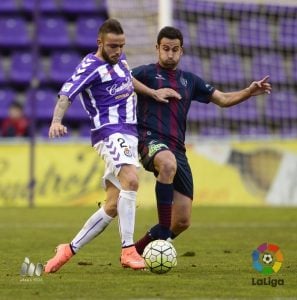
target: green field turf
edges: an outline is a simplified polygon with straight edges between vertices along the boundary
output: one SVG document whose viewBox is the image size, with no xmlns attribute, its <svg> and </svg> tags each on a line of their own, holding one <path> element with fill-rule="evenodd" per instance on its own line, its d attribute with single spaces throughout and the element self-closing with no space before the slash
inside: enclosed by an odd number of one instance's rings
<svg viewBox="0 0 297 300">
<path fill-rule="evenodd" d="M 262 299 L 297 299 L 297 208 L 198 207 L 193 210 L 192 227 L 173 242 L 179 255 L 177 268 L 164 275 L 158 275 L 145 271 L 135 271 L 121 268 L 119 263 L 120 243 L 116 220 L 101 236 L 88 245 L 57 273 L 38 277 L 20 277 L 21 264 L 26 256 L 34 263 L 44 262 L 52 256 L 54 247 L 61 242 L 69 242 L 83 223 L 94 210 L 94 208 L 72 208 L 37 208 L 33 209 L 19 208 L 1 208 L 0 212 L 1 262 L 0 299 L 182 299 L 212 299 L 216 298 L 233 299 L 239 298 Z M 253 285 L 252 281 L 262 280 L 266 277 L 252 269 L 251 258 L 252 251 L 263 242 L 274 243 L 280 246 L 284 256 L 284 262 L 279 272 L 270 276 L 270 281 L 276 279 L 285 284 L 274 287 L 270 285 Z M 157 219 L 155 209 L 137 208 L 136 239 Z"/>
</svg>

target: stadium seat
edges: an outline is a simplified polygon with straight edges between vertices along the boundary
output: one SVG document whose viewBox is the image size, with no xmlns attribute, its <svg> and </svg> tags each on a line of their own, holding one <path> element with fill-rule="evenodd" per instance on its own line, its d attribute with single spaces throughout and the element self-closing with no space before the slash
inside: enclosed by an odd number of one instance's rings
<svg viewBox="0 0 297 300">
<path fill-rule="evenodd" d="M 297 120 L 297 104 L 296 95 L 297 94 L 292 91 L 275 91 L 268 96 L 266 101 L 265 104 L 265 117 L 270 120 L 276 121 L 287 120 Z"/>
<path fill-rule="evenodd" d="M 251 65 L 252 71 L 252 80 L 259 80 L 263 77 L 267 75 L 270 75 L 269 81 L 272 83 L 279 84 L 286 83 L 287 81 L 287 77 L 285 69 L 284 60 L 281 54 L 256 54 L 252 59 Z"/>
<path fill-rule="evenodd" d="M 6 76 L 4 68 L 2 62 L 1 58 L 0 60 L 0 84 L 2 84 L 6 82 Z"/>
<path fill-rule="evenodd" d="M 292 48 L 296 49 L 297 47 L 297 19 L 289 18 L 282 18 L 279 23 L 278 36 L 277 40 L 280 47 L 287 48 Z"/>
<path fill-rule="evenodd" d="M 90 125 L 88 124 L 83 124 L 85 125 L 80 126 L 79 131 L 79 133 L 78 131 L 80 137 L 85 138 L 90 138 Z"/>
<path fill-rule="evenodd" d="M 174 22 L 174 26 L 180 30 L 182 32 L 183 36 L 183 46 L 186 48 L 190 48 L 193 43 L 191 36 L 190 23 L 182 20 L 175 19 Z"/>
<path fill-rule="evenodd" d="M 7 47 L 11 48 L 29 46 L 31 42 L 30 41 L 29 33 L 25 19 L 21 17 L 0 17 L 0 26 L 1 30 L 0 39 L 0 47 Z"/>
<path fill-rule="evenodd" d="M 32 97 L 36 105 L 36 116 L 37 120 L 42 122 L 44 121 L 48 122 L 51 120 L 56 102 L 57 97 L 57 93 L 55 91 L 48 89 L 38 89 L 36 92 L 32 90 L 29 90 L 26 95 L 25 107 L 25 111 L 26 115 L 30 117 L 32 115 L 31 110 L 31 103 Z"/>
<path fill-rule="evenodd" d="M 14 91 L 12 89 L 6 88 L 1 88 L 0 91 L 0 119 L 7 117 L 8 113 L 8 109 L 11 103 L 16 100 L 15 97 L 16 96 Z"/>
<path fill-rule="evenodd" d="M 66 13 L 71 13 L 69 14 L 77 13 L 81 14 L 92 13 L 98 15 L 98 12 L 102 11 L 106 11 L 106 5 L 105 0 L 101 0 L 100 5 L 96 5 L 98 1 L 94 0 L 61 0 L 61 10 Z"/>
<path fill-rule="evenodd" d="M 10 0 L 8 1 L 0 1 L 0 12 L 1 14 L 6 13 L 16 13 L 18 10 L 18 4 L 16 0 Z"/>
<path fill-rule="evenodd" d="M 216 120 L 220 117 L 220 113 L 218 109 L 215 105 L 211 103 L 207 104 L 201 103 L 194 101 L 192 101 L 191 106 L 188 113 L 188 117 L 187 120 L 191 122 L 202 121 L 212 121 Z"/>
<path fill-rule="evenodd" d="M 240 16 L 241 13 L 258 13 L 260 8 L 259 9 L 259 5 L 255 3 L 248 3 L 244 2 L 240 3 L 230 2 L 225 2 L 227 3 L 223 3 L 223 7 L 224 13 L 228 13 L 228 15 L 233 14 L 239 16 Z"/>
<path fill-rule="evenodd" d="M 211 79 L 213 83 L 226 84 L 234 84 L 239 83 L 245 80 L 246 76 L 243 67 L 242 63 L 242 59 L 240 56 L 228 54 L 216 54 L 211 57 L 211 65 L 210 69 L 211 75 Z"/>
<path fill-rule="evenodd" d="M 224 110 L 224 119 L 227 119 L 233 121 L 254 121 L 258 120 L 260 115 L 257 108 L 257 102 L 255 101 L 247 101 L 232 107 L 228 107 L 228 108 Z"/>
<path fill-rule="evenodd" d="M 81 58 L 77 52 L 57 52 L 57 51 L 52 53 L 50 59 L 49 80 L 55 83 L 59 84 L 63 83 L 74 73 L 75 69 L 80 62 Z"/>
<path fill-rule="evenodd" d="M 180 2 L 177 2 L 175 9 L 182 9 L 189 12 L 193 12 L 205 14 L 210 14 L 214 15 L 218 10 L 219 8 L 217 4 L 218 3 L 207 1 L 199 1 L 189 0 L 185 0 Z"/>
<path fill-rule="evenodd" d="M 41 47 L 52 48 L 58 48 L 56 47 L 66 48 L 71 47 L 71 41 L 70 36 L 68 32 L 67 23 L 65 19 L 61 17 L 45 17 L 40 20 L 38 34 L 38 41 Z"/>
<path fill-rule="evenodd" d="M 237 35 L 237 40 L 240 46 L 245 47 L 270 47 L 274 44 L 271 36 L 271 31 L 269 25 L 269 20 L 265 18 L 257 17 L 243 17 L 240 21 L 238 28 Z"/>
<path fill-rule="evenodd" d="M 47 0 L 45 1 L 38 1 L 39 5 L 38 9 L 39 8 L 41 12 L 52 13 L 57 13 L 59 10 L 58 0 Z M 24 11 L 31 12 L 35 9 L 36 9 L 36 0 L 22 0 L 21 2 L 21 6 Z"/>
<path fill-rule="evenodd" d="M 91 50 L 97 48 L 96 43 L 96 41 L 98 33 L 99 28 L 104 21 L 105 20 L 97 17 L 93 17 L 83 16 L 77 19 L 76 24 L 76 35 L 75 42 L 77 46 L 83 49 L 87 49 Z"/>
<path fill-rule="evenodd" d="M 79 97 L 77 97 L 72 103 L 67 111 L 66 120 L 73 121 L 84 121 L 88 122 L 89 120 L 88 114 L 87 113 L 84 109 Z"/>
<path fill-rule="evenodd" d="M 221 137 L 225 137 L 231 135 L 231 133 L 229 129 L 225 127 L 221 126 L 214 126 L 202 125 L 200 129 L 199 130 L 199 134 L 203 136 L 218 138 Z"/>
<path fill-rule="evenodd" d="M 217 18 L 216 19 L 212 18 L 198 18 L 196 44 L 198 47 L 215 48 L 213 49 L 220 48 L 225 48 L 229 46 L 231 42 L 231 39 L 229 33 L 229 27 L 227 21 Z"/>
<path fill-rule="evenodd" d="M 45 82 L 46 80 L 46 75 L 44 70 L 41 64 L 41 60 L 37 58 L 38 59 L 33 59 L 32 53 L 28 52 L 13 52 L 11 58 L 11 66 L 10 70 L 9 77 L 14 83 L 21 84 L 27 84 L 31 81 L 34 74 L 34 67 L 36 67 L 37 77 L 41 82 Z"/>
<path fill-rule="evenodd" d="M 296 87 L 297 83 L 297 53 L 292 59 L 292 63 L 290 64 L 291 66 L 291 74 L 293 81 Z"/>
<path fill-rule="evenodd" d="M 239 130 L 238 133 L 240 136 L 249 137 L 261 137 L 265 136 L 269 134 L 268 128 L 263 126 L 249 125 L 242 125 Z"/>
<path fill-rule="evenodd" d="M 189 71 L 193 73 L 202 78 L 204 78 L 204 75 L 202 62 L 198 56 L 190 55 L 185 55 L 181 57 L 180 68 L 181 69 L 185 71 Z"/>
</svg>

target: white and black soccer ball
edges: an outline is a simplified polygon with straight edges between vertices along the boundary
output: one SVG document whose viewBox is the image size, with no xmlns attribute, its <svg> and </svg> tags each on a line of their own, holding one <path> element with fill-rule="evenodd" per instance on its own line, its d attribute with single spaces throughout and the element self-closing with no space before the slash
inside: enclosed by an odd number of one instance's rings
<svg viewBox="0 0 297 300">
<path fill-rule="evenodd" d="M 166 273 L 170 270 L 177 265 L 177 255 L 176 251 L 174 247 L 170 242 L 163 240 L 156 240 L 149 243 L 144 250 L 143 255 L 147 268 L 153 273 L 162 274 Z"/>
<path fill-rule="evenodd" d="M 264 253 L 262 259 L 262 261 L 266 264 L 270 264 L 273 260 L 273 256 L 269 253 Z"/>
</svg>

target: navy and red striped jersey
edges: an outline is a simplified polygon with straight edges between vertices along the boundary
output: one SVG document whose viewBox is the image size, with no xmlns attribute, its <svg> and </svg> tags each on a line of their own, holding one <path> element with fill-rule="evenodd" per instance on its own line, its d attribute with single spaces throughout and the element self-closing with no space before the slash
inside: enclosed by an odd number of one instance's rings
<svg viewBox="0 0 297 300">
<path fill-rule="evenodd" d="M 185 138 L 187 114 L 190 107 L 191 101 L 198 101 L 204 103 L 209 103 L 211 95 L 214 91 L 214 87 L 206 83 L 199 77 L 192 73 L 184 71 L 179 69 L 173 70 L 164 69 L 158 64 L 143 65 L 133 69 L 132 72 L 133 77 L 149 87 L 154 89 L 167 88 L 171 88 L 177 91 L 183 98 L 179 100 L 175 99 L 169 99 L 169 103 L 162 103 L 144 95 L 138 95 L 137 112 L 138 132 L 140 141 L 148 137 L 162 141 L 169 147 L 171 151 L 181 151 L 185 152 Z"/>
</svg>

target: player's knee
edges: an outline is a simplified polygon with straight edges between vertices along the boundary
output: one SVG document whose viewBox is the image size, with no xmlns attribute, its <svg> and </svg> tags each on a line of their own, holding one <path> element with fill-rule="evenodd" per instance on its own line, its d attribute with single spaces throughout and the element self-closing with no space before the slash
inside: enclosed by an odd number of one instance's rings
<svg viewBox="0 0 297 300">
<path fill-rule="evenodd" d="M 159 168 L 159 172 L 160 176 L 168 178 L 172 178 L 173 179 L 176 173 L 177 167 L 176 160 L 171 158 L 167 158 L 169 159 L 164 159 L 160 164 Z"/>
<path fill-rule="evenodd" d="M 124 182 L 124 184 L 122 184 L 122 188 L 125 190 L 136 191 L 138 190 L 139 183 L 138 178 L 136 174 L 128 174 L 125 179 Z"/>
</svg>

